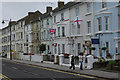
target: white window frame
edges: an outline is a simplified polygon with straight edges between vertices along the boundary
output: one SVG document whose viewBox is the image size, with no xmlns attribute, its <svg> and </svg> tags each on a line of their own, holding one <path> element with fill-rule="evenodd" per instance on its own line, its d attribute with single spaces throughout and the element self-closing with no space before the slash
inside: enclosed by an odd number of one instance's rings
<svg viewBox="0 0 120 80">
<path fill-rule="evenodd" d="M 105 19 L 105 29 L 107 31 L 109 30 L 109 16 L 106 16 L 104 18 Z M 107 20 L 107 23 L 106 23 L 106 20 Z M 107 18 L 107 19 L 106 18 Z"/>
<path fill-rule="evenodd" d="M 58 53 L 60 53 L 60 44 L 58 44 Z"/>
<path fill-rule="evenodd" d="M 91 21 L 87 21 L 87 23 L 88 33 L 91 33 Z"/>
<path fill-rule="evenodd" d="M 54 16 L 54 23 L 56 23 L 56 16 Z"/>
<path fill-rule="evenodd" d="M 61 21 L 64 21 L 64 13 L 61 13 Z"/>
<path fill-rule="evenodd" d="M 77 34 L 80 34 L 80 24 L 78 24 L 77 27 Z"/>
<path fill-rule="evenodd" d="M 62 44 L 62 53 L 65 53 L 65 44 Z"/>
<path fill-rule="evenodd" d="M 79 8 L 78 6 L 75 10 L 76 16 L 80 15 L 79 14 Z"/>
<path fill-rule="evenodd" d="M 89 1 L 87 4 L 87 12 L 88 14 L 91 10 L 91 5 Z"/>
<path fill-rule="evenodd" d="M 62 37 L 66 36 L 65 35 L 65 28 L 66 27 L 62 26 Z"/>
<path fill-rule="evenodd" d="M 81 43 L 77 43 L 77 49 L 79 55 L 81 51 Z"/>
<path fill-rule="evenodd" d="M 60 37 L 60 27 L 58 27 L 58 37 Z"/>
<path fill-rule="evenodd" d="M 97 19 L 97 25 L 98 31 L 102 31 L 102 19 L 103 18 L 99 17 Z M 99 24 L 99 20 L 100 18 L 100 22 Z"/>
</svg>

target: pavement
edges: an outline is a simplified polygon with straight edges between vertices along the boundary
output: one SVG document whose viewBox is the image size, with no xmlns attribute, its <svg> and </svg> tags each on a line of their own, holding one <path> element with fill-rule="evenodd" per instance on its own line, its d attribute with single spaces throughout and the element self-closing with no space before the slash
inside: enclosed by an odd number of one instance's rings
<svg viewBox="0 0 120 80">
<path fill-rule="evenodd" d="M 61 66 L 56 64 L 44 63 L 30 61 L 22 60 L 17 60 L 13 59 L 12 61 L 23 63 L 33 65 L 44 67 L 54 69 L 63 71 L 68 72 L 82 74 L 96 77 L 101 78 L 112 80 L 120 80 L 120 76 L 119 78 L 120 74 L 120 72 L 109 72 L 98 70 L 91 69 L 91 70 L 86 69 L 82 70 L 80 70 L 80 69 L 76 67 L 75 70 L 69 69 L 69 67 L 67 66 Z"/>
</svg>

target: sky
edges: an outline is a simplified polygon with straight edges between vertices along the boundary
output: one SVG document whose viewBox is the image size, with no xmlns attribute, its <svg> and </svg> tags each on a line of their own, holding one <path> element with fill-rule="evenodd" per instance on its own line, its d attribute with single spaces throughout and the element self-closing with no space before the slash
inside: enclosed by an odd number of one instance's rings
<svg viewBox="0 0 120 80">
<path fill-rule="evenodd" d="M 22 1 L 23 0 L 19 1 L 19 0 L 17 2 L 13 0 L 8 0 L 10 1 L 3 0 L 5 1 L 0 2 L 0 19 L 1 17 L 0 21 L 2 22 L 2 20 L 6 20 L 5 23 L 5 24 L 0 23 L 0 29 L 1 29 L 7 26 L 10 19 L 13 21 L 16 21 L 24 17 L 29 13 L 27 12 L 34 12 L 38 10 L 42 13 L 45 13 L 46 11 L 46 6 L 52 6 L 53 9 L 57 7 L 57 1 L 59 0 L 52 0 L 54 1 L 50 0 L 52 1 L 48 0 L 41 0 L 43 1 L 39 0 L 28 0 L 30 1 L 26 0 Z M 66 3 L 68 2 L 72 0 L 65 0 L 65 4 Z"/>
<path fill-rule="evenodd" d="M 42 13 L 45 13 L 46 9 L 46 6 L 52 6 L 53 8 L 53 9 L 57 7 L 57 2 L 60 1 L 64 1 L 65 3 L 65 4 L 70 1 L 77 1 L 75 0 L 0 0 L 0 29 L 1 29 L 7 26 L 10 19 L 13 21 L 16 21 L 24 17 L 29 13 L 27 12 L 36 12 L 34 11 L 38 10 Z M 2 20 L 9 20 L 4 23 L 6 24 L 2 24 Z M 93 1 L 91 0 L 82 0 L 85 1 L 89 2 L 87 1 Z M 118 1 L 116 0 L 106 0 L 109 1 Z M 98 2 L 98 1 L 102 1 L 100 0 L 94 0 Z"/>
</svg>

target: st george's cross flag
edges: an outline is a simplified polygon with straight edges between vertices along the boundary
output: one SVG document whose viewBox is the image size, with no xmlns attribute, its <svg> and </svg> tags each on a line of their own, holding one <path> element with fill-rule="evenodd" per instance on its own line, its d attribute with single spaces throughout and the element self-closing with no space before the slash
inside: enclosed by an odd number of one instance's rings
<svg viewBox="0 0 120 80">
<path fill-rule="evenodd" d="M 81 20 L 77 17 L 77 19 L 75 19 L 74 23 L 75 21 L 75 25 L 77 22 L 77 25 L 81 23 L 79 22 L 83 21 Z"/>
</svg>

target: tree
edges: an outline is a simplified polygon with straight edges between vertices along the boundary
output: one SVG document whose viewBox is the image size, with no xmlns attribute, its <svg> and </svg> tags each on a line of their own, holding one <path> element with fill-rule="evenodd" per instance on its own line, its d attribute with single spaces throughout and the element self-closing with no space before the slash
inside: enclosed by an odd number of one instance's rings
<svg viewBox="0 0 120 80">
<path fill-rule="evenodd" d="M 42 51 L 42 54 L 46 49 L 46 44 L 41 44 L 39 47 L 40 55 Z"/>
</svg>

